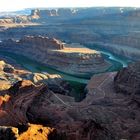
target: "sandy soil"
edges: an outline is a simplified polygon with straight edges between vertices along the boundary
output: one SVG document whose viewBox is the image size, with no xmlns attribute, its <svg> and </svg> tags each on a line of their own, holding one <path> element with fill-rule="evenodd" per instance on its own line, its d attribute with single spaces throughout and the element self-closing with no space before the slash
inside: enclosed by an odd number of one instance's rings
<svg viewBox="0 0 140 140">
<path fill-rule="evenodd" d="M 35 26 L 40 24 L 34 23 L 3 23 L 5 24 L 0 24 L 0 27 L 10 28 L 17 27 L 32 26 Z"/>
<path fill-rule="evenodd" d="M 53 50 L 55 51 L 67 53 L 79 53 L 92 54 L 96 54 L 94 53 L 99 54 L 100 54 L 98 51 L 87 48 L 84 46 L 79 44 L 73 43 L 71 44 L 64 44 L 67 46 L 63 49 L 61 50 Z"/>
</svg>

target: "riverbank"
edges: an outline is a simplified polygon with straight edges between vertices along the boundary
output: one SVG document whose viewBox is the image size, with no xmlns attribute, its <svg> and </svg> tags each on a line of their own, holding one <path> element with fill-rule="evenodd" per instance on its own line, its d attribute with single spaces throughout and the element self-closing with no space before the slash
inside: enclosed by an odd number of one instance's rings
<svg viewBox="0 0 140 140">
<path fill-rule="evenodd" d="M 64 80 L 68 81 L 73 89 L 73 91 L 71 95 L 72 96 L 74 97 L 76 101 L 81 101 L 85 96 L 85 90 L 84 92 L 85 87 L 87 84 L 89 80 L 88 78 L 86 79 L 77 77 L 73 75 L 74 76 L 70 75 L 69 75 L 54 69 L 43 65 L 38 63 L 38 62 L 32 60 L 23 56 L 15 54 L 8 52 L 0 51 L 0 54 L 1 58 L 4 58 L 5 61 L 6 59 L 6 62 L 12 62 L 9 64 L 14 64 L 12 65 L 19 67 L 17 68 L 21 68 L 27 70 L 31 72 L 44 73 L 55 74 L 59 74 Z M 3 57 L 1 56 L 3 55 Z"/>
<path fill-rule="evenodd" d="M 134 62 L 132 60 L 125 57 L 126 56 L 122 56 L 115 54 L 115 53 L 110 51 L 106 49 L 101 45 L 94 43 L 96 44 L 87 44 L 85 45 L 91 49 L 94 49 L 98 51 L 108 60 L 112 61 L 113 62 L 117 62 L 121 64 L 123 66 L 121 67 L 117 67 L 120 68 L 115 70 L 118 70 L 123 67 L 127 67 L 129 63 L 130 63 Z"/>
<path fill-rule="evenodd" d="M 0 55 L 2 55 L 6 58 L 11 58 L 14 63 L 19 65 L 25 69 L 30 71 L 33 72 L 46 73 L 46 72 L 50 74 L 57 74 L 61 75 L 63 79 L 64 79 L 70 83 L 74 90 L 73 93 L 75 93 L 71 96 L 74 96 L 76 100 L 77 101 L 78 101 L 82 100 L 85 96 L 85 87 L 87 84 L 90 78 L 90 76 L 88 75 L 82 75 L 84 76 L 78 75 L 74 75 L 62 72 L 62 71 L 57 70 L 53 68 L 39 63 L 34 60 L 28 58 L 24 56 L 15 54 L 10 52 L 2 51 L 0 51 Z M 103 50 L 99 50 L 99 48 L 95 47 L 93 48 L 96 49 L 102 53 L 103 57 L 112 63 L 112 66 L 107 70 L 101 73 L 115 71 L 117 71 L 121 69 L 124 65 L 121 63 L 117 61 L 116 56 L 115 58 L 113 54 L 112 56 L 114 57 L 111 57 L 116 59 L 114 60 L 112 60 L 110 56 L 110 54 Z M 94 74 L 98 74 L 100 73 L 96 73 Z M 124 63 L 127 64 L 127 62 Z M 121 59 L 120 57 L 119 59 Z M 92 74 L 91 76 L 93 76 Z M 123 60 L 122 61 L 123 63 Z"/>
</svg>

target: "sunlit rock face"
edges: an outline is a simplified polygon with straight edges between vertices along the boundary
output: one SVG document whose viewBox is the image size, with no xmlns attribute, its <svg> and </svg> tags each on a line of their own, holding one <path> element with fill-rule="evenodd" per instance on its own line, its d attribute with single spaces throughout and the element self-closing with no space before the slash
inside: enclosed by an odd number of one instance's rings
<svg viewBox="0 0 140 140">
<path fill-rule="evenodd" d="M 37 85 L 28 80 L 19 81 L 14 84 L 7 90 L 0 91 L 1 94 L 0 99 L 0 125 L 7 126 L 13 126 L 17 128 L 5 127 L 1 127 L 0 132 L 4 138 L 9 129 L 9 135 L 19 138 L 18 137 L 23 138 L 29 136 L 31 137 L 35 134 L 37 138 L 39 134 L 41 139 L 44 135 L 50 137 L 54 139 L 58 138 L 71 140 L 75 139 L 86 140 L 100 140 L 104 139 L 107 140 L 130 139 L 135 140 L 139 140 L 139 131 L 140 126 L 138 122 L 140 118 L 139 101 L 140 101 L 139 94 L 135 93 L 130 94 L 126 94 L 126 91 L 121 90 L 121 92 L 113 88 L 118 84 L 123 84 L 122 82 L 124 78 L 122 75 L 131 75 L 129 79 L 133 79 L 134 74 L 139 75 L 139 64 L 133 64 L 128 67 L 129 71 L 125 71 L 126 67 L 122 74 L 114 72 L 101 74 L 93 76 L 89 82 L 86 88 L 87 93 L 85 99 L 80 102 L 75 102 L 72 97 L 54 91 L 48 86 L 44 83 Z M 137 84 L 138 80 L 130 80 L 126 83 L 130 88 L 134 88 L 132 82 Z M 39 124 L 43 124 L 41 125 L 28 125 L 28 123 Z M 44 127 L 42 125 L 47 126 L 48 127 Z M 117 80 L 120 78 L 122 80 Z M 125 89 L 125 85 L 123 88 Z"/>
<path fill-rule="evenodd" d="M 50 134 L 53 139 L 55 139 L 60 136 L 64 139 L 72 140 L 77 138 L 83 140 L 92 140 L 93 138 L 98 139 L 102 138 L 111 140 L 113 137 L 110 131 L 102 126 L 97 122 L 89 118 L 85 118 L 85 115 L 82 116 L 78 113 L 87 113 L 82 108 L 71 99 L 71 97 L 61 95 L 53 92 L 45 85 L 35 86 L 31 82 L 23 80 L 21 84 L 17 83 L 5 92 L 9 95 L 4 95 L 4 91 L 0 99 L 2 99 L 1 103 L 0 120 L 0 125 L 11 126 L 18 127 L 18 129 L 15 128 L 13 133 L 13 128 L 9 128 L 13 136 L 18 136 L 23 138 L 29 134 L 31 138 L 35 134 L 41 138 Z M 40 125 L 35 125 L 25 126 L 28 122 L 39 123 L 49 127 L 44 127 Z M 38 129 L 42 129 L 42 132 L 38 131 Z M 6 137 L 3 133 L 1 136 Z M 7 133 L 7 129 L 5 129 L 5 133 Z M 57 129 L 57 133 L 53 130 Z M 77 111 L 80 109 L 81 112 Z M 2 132 L 4 131 L 2 127 Z M 17 132 L 19 128 L 19 133 Z M 22 133 L 19 135 L 20 131 Z M 17 89 L 17 94 L 16 92 Z M 16 135 L 15 133 L 16 130 Z M 89 137 L 90 134 L 90 139 Z"/>
<path fill-rule="evenodd" d="M 4 24 L 9 23 L 9 24 L 14 22 L 14 20 L 10 18 L 6 18 L 4 19 L 0 19 L 0 24 Z"/>
<path fill-rule="evenodd" d="M 23 38 L 22 38 L 18 41 L 11 40 L 5 41 L 1 44 L 1 48 L 5 50 L 3 51 L 8 51 L 20 54 L 41 63 L 54 68 L 58 70 L 62 71 L 66 73 L 80 75 L 85 75 L 90 76 L 90 75 L 98 72 L 102 72 L 108 69 L 111 65 L 108 61 L 104 60 L 100 52 L 86 48 L 86 47 L 79 44 L 65 44 L 59 40 L 55 39 L 56 38 L 51 38 L 40 36 L 27 36 Z"/>
<path fill-rule="evenodd" d="M 0 139 L 5 140 L 11 139 L 12 140 L 16 140 L 29 139 L 27 140 L 33 139 L 38 140 L 36 139 L 45 140 L 50 140 L 58 138 L 61 138 L 57 133 L 55 129 L 49 127 L 45 127 L 41 125 L 29 124 L 25 124 L 27 125 L 18 125 L 18 127 L 14 127 L 6 126 L 8 127 L 2 126 L 0 126 Z"/>
<path fill-rule="evenodd" d="M 35 23 L 39 25 L 35 29 L 32 25 L 28 28 L 15 28 L 11 30 L 5 30 L 6 33 L 0 32 L 1 38 L 18 38 L 22 37 L 27 34 L 34 35 L 47 35 L 65 40 L 69 42 L 78 42 L 87 45 L 91 44 L 92 48 L 98 41 L 100 48 L 105 49 L 115 54 L 119 55 L 124 56 L 131 59 L 138 60 L 140 59 L 139 38 L 140 34 L 139 33 L 140 28 L 139 23 L 140 8 L 123 8 L 117 7 L 119 8 L 66 8 L 42 9 L 38 9 L 32 10 L 31 15 L 19 16 L 14 17 L 9 17 L 1 18 L 0 21 L 2 28 L 4 24 L 8 25 L 13 24 L 17 24 L 24 23 L 26 24 L 31 23 Z"/>
<path fill-rule="evenodd" d="M 60 11 L 65 14 L 63 14 L 56 14 L 56 19 L 59 18 L 64 17 L 67 21 L 69 16 L 69 19 L 68 26 L 70 27 L 70 31 L 65 32 L 65 29 L 67 29 L 67 26 L 55 25 L 59 27 L 57 32 L 52 30 L 51 29 L 49 33 L 55 34 L 57 36 L 61 36 L 58 34 L 61 34 L 62 38 L 63 38 L 70 41 L 83 43 L 86 44 L 93 44 L 98 42 L 101 48 L 104 49 L 104 48 L 118 55 L 124 56 L 130 59 L 138 60 L 140 59 L 139 36 L 140 36 L 139 31 L 140 27 L 139 25 L 139 21 L 140 9 L 138 8 L 107 8 L 87 8 L 83 9 L 75 9 L 74 13 L 74 9 L 71 9 L 71 16 L 66 11 L 65 13 L 65 9 L 57 9 L 57 13 Z M 78 18 L 77 22 L 79 26 L 79 27 L 75 26 L 75 24 L 73 25 L 73 17 Z M 46 18 L 50 17 L 49 14 Z M 65 36 L 67 33 L 68 37 Z M 63 33 L 64 35 L 62 35 L 62 31 Z M 69 10 L 70 12 L 70 9 L 66 9 Z"/>
<path fill-rule="evenodd" d="M 4 90 L 8 89 L 11 85 L 13 83 L 19 80 L 21 80 L 21 78 L 19 76 L 15 75 L 14 74 L 15 70 L 14 72 L 14 67 L 10 65 L 5 63 L 4 61 L 0 61 L 0 90 Z"/>
<path fill-rule="evenodd" d="M 6 26 L 7 24 L 7 26 L 11 24 L 12 26 L 12 23 L 14 27 L 14 23 L 16 25 L 16 24 L 20 24 L 24 23 L 27 24 L 31 22 L 31 18 L 25 15 L 21 15 L 23 16 L 9 17 L 0 18 L 0 22 L 1 26 Z M 17 26 L 15 26 L 15 27 L 16 27 Z"/>
<path fill-rule="evenodd" d="M 3 91 L 10 88 L 12 85 L 19 81 L 26 80 L 31 80 L 27 82 L 26 81 L 26 86 L 27 88 L 27 83 L 30 85 L 31 83 L 30 81 L 37 85 L 43 83 L 44 83 L 54 92 L 56 92 L 60 94 L 66 95 L 70 95 L 72 89 L 69 83 L 64 80 L 63 80 L 61 76 L 56 74 L 51 74 L 53 75 L 46 73 L 34 73 L 24 70 L 20 70 L 15 68 L 11 65 L 4 62 L 5 61 L 0 61 L 0 91 Z M 18 85 L 15 85 L 15 92 L 18 93 L 18 89 L 20 92 L 20 88 L 17 88 L 21 86 L 22 87 L 24 86 L 24 82 L 19 82 Z M 27 89 L 28 91 L 28 88 Z"/>
</svg>

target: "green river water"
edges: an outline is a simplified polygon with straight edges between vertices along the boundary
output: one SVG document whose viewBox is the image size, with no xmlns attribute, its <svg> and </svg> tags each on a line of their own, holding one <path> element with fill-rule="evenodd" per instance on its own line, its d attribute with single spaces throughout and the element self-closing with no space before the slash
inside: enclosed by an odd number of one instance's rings
<svg viewBox="0 0 140 140">
<path fill-rule="evenodd" d="M 10 52 L 0 51 L 0 53 L 1 55 L 9 57 L 13 59 L 19 64 L 26 69 L 32 72 L 46 72 L 50 74 L 58 74 L 60 75 L 66 80 L 70 83 L 74 90 L 74 95 L 71 95 L 75 97 L 76 101 L 79 101 L 85 96 L 84 89 L 90 78 L 85 76 L 83 76 L 84 78 L 81 77 L 76 75 L 72 75 L 59 71 L 55 69 L 41 64 L 35 61 L 23 56 L 15 54 Z M 111 62 L 113 65 L 106 71 L 116 71 L 123 67 L 124 62 L 126 66 L 127 63 L 122 60 L 117 61 L 117 58 L 115 57 L 111 54 L 105 52 L 106 53 L 103 53 L 104 58 Z M 115 58 L 115 60 L 111 59 L 110 58 L 110 54 L 111 56 L 111 58 Z"/>
</svg>

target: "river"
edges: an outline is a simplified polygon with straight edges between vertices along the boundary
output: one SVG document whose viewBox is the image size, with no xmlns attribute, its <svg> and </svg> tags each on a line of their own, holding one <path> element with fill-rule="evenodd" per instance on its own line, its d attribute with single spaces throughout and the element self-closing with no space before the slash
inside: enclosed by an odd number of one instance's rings
<svg viewBox="0 0 140 140">
<path fill-rule="evenodd" d="M 61 75 L 64 79 L 68 81 L 74 89 L 76 94 L 72 95 L 73 96 L 74 96 L 77 101 L 80 101 L 85 95 L 84 91 L 85 87 L 88 82 L 90 78 L 88 77 L 82 78 L 78 76 L 74 75 L 67 74 L 65 73 L 52 68 L 41 64 L 35 61 L 21 55 L 19 55 L 9 52 L 0 50 L 0 55 L 6 56 L 13 59 L 19 64 L 26 69 L 32 72 L 46 73 L 46 72 L 50 74 L 57 74 Z M 100 51 L 104 57 L 104 58 L 108 60 L 113 64 L 111 68 L 108 70 L 106 71 L 116 71 L 120 69 L 125 66 L 127 66 L 127 62 L 126 62 L 120 58 L 118 58 L 110 53 L 105 51 Z"/>
</svg>

